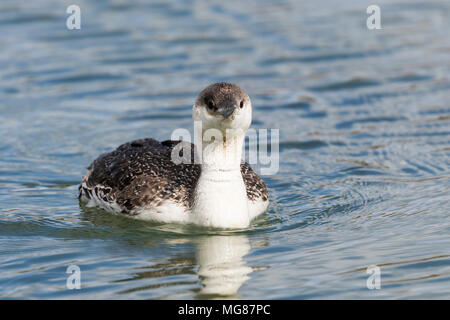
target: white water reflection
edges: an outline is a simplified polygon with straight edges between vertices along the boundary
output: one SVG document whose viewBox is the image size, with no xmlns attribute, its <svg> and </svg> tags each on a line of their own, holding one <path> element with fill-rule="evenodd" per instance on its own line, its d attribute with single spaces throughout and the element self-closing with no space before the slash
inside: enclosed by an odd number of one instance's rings
<svg viewBox="0 0 450 320">
<path fill-rule="evenodd" d="M 199 266 L 198 273 L 203 287 L 199 293 L 203 295 L 215 295 L 228 296 L 235 295 L 243 284 L 249 279 L 249 275 L 253 269 L 245 264 L 243 257 L 250 252 L 251 247 L 249 240 L 246 235 L 235 235 L 231 236 L 212 236 L 203 238 L 196 244 L 197 250 L 196 256 Z"/>
</svg>

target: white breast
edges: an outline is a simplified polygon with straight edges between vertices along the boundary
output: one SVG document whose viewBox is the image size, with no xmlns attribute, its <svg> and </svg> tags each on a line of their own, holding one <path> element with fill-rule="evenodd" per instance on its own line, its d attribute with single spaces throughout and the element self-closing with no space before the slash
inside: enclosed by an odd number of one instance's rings
<svg viewBox="0 0 450 320">
<path fill-rule="evenodd" d="M 192 215 L 195 223 L 206 226 L 221 228 L 244 228 L 249 226 L 250 218 L 248 204 L 248 200 L 244 183 L 240 171 L 231 171 L 203 170 L 199 179 L 196 190 Z"/>
</svg>

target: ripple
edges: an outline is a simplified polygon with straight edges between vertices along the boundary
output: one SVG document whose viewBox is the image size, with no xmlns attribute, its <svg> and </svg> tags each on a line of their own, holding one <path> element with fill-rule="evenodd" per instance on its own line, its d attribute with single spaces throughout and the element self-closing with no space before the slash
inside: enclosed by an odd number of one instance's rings
<svg viewBox="0 0 450 320">
<path fill-rule="evenodd" d="M 353 120 L 343 121 L 336 124 L 335 127 L 337 129 L 349 129 L 353 127 L 356 124 L 363 123 L 361 124 L 369 123 L 390 122 L 404 121 L 408 119 L 404 117 L 391 117 L 387 116 L 385 117 L 374 117 L 362 118 Z"/>
<path fill-rule="evenodd" d="M 362 176 L 381 175 L 387 174 L 386 173 L 379 170 L 369 169 L 368 169 L 364 167 L 351 167 L 343 170 L 342 169 L 343 174 L 344 172 L 347 177 L 347 175 Z"/>
<path fill-rule="evenodd" d="M 359 78 L 355 78 L 347 81 L 338 82 L 330 84 L 324 85 L 319 86 L 309 87 L 309 90 L 320 92 L 325 91 L 331 91 L 344 90 L 361 88 L 363 87 L 376 86 L 380 85 L 380 82 L 375 80 Z"/>
<path fill-rule="evenodd" d="M 313 149 L 327 146 L 329 144 L 325 142 L 320 140 L 309 140 L 307 141 L 288 141 L 280 142 L 279 144 L 280 150 L 287 149 L 302 149 L 300 150 L 309 149 Z"/>
<path fill-rule="evenodd" d="M 327 116 L 327 112 L 319 111 L 315 111 L 317 112 L 309 112 L 304 114 L 303 113 L 301 117 L 304 118 L 323 118 Z"/>
<path fill-rule="evenodd" d="M 344 98 L 339 102 L 335 104 L 338 105 L 353 105 L 355 106 L 367 104 L 373 104 L 377 102 L 381 101 L 387 98 L 393 98 L 398 97 L 404 95 L 403 93 L 399 92 L 379 92 L 377 93 L 370 93 L 360 94 L 356 97 L 350 97 Z"/>
<path fill-rule="evenodd" d="M 127 115 L 121 116 L 117 119 L 120 121 L 129 122 L 141 121 L 158 120 L 182 119 L 187 119 L 192 117 L 193 116 L 189 113 L 190 114 L 185 114 L 178 112 L 174 112 L 170 113 L 149 114 L 137 115 Z"/>
<path fill-rule="evenodd" d="M 152 62 L 161 62 L 175 60 L 180 60 L 187 59 L 188 55 L 184 53 L 179 54 L 171 54 L 156 56 L 150 56 L 132 57 L 126 56 L 128 57 L 106 58 L 100 61 L 103 64 L 109 65 L 122 64 L 138 64 Z"/>
<path fill-rule="evenodd" d="M 22 24 L 34 23 L 39 22 L 51 22 L 60 21 L 60 19 L 58 16 L 47 14 L 35 14 L 33 15 L 21 15 L 7 19 L 0 19 L 0 25 Z"/>
<path fill-rule="evenodd" d="M 433 77 L 428 75 L 410 74 L 406 74 L 406 75 L 390 78 L 389 80 L 393 82 L 414 82 L 421 81 L 432 80 L 433 78 Z"/>
<path fill-rule="evenodd" d="M 123 37 L 129 35 L 129 32 L 124 30 L 111 30 L 107 31 L 94 31 L 96 32 L 90 31 L 86 32 L 86 31 L 74 33 L 74 32 L 69 33 L 69 32 L 62 33 L 58 35 L 47 36 L 42 38 L 43 41 L 57 42 L 64 41 L 71 41 L 91 39 L 95 40 L 96 39 L 106 38 Z"/>
<path fill-rule="evenodd" d="M 195 36 L 187 37 L 186 36 L 179 38 L 175 38 L 168 40 L 169 43 L 176 44 L 187 44 L 191 45 L 206 44 L 213 44 L 222 46 L 236 43 L 240 40 L 237 38 L 229 37 L 223 36 L 225 37 L 219 37 L 201 36 L 197 37 Z"/>
<path fill-rule="evenodd" d="M 299 102 L 295 102 L 284 104 L 282 104 L 274 106 L 270 105 L 262 106 L 255 107 L 259 110 L 275 110 L 282 109 L 291 110 L 308 109 L 311 107 L 311 103 L 306 101 L 297 101 Z"/>
<path fill-rule="evenodd" d="M 351 59 L 359 59 L 381 54 L 387 52 L 377 51 L 369 51 L 365 52 L 354 52 L 350 53 L 346 52 L 345 53 L 319 54 L 308 56 L 283 57 L 267 59 L 262 61 L 262 65 L 270 65 L 292 63 L 299 63 L 297 62 L 306 63 L 316 63 L 323 62 L 344 60 Z"/>
<path fill-rule="evenodd" d="M 37 82 L 40 84 L 62 84 L 67 83 L 86 82 L 107 81 L 111 81 L 124 80 L 128 78 L 124 75 L 115 74 L 101 73 L 88 73 L 86 74 L 81 74 L 44 80 Z"/>
</svg>

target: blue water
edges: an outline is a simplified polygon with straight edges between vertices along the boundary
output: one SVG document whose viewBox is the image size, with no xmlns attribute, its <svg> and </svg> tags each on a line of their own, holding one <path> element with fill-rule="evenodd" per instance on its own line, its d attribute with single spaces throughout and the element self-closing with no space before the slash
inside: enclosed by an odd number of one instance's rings
<svg viewBox="0 0 450 320">
<path fill-rule="evenodd" d="M 416 1 L 380 0 L 382 30 L 367 30 L 366 9 L 373 1 L 165 1 L 76 1 L 81 8 L 81 30 L 66 30 L 66 9 L 73 1 L 2 1 L 0 8 L 0 298 L 93 299 L 211 298 L 222 297 L 248 299 L 359 299 L 450 298 L 450 3 L 445 0 Z M 215 81 L 233 81 L 242 86 L 254 101 L 254 128 L 280 128 L 279 173 L 264 177 L 269 189 L 271 204 L 267 214 L 241 232 L 224 232 L 135 221 L 79 206 L 76 187 L 92 159 L 124 142 L 141 137 L 168 139 L 174 128 L 191 128 L 191 106 L 200 89 Z M 81 269 L 81 290 L 67 290 L 67 266 L 75 264 Z M 377 264 L 381 273 L 381 289 L 368 290 L 366 267 Z"/>
</svg>

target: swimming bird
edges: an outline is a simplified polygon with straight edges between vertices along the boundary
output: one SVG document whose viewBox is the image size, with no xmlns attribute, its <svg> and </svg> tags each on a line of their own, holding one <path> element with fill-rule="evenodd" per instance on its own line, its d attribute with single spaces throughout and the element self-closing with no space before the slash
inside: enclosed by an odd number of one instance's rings
<svg viewBox="0 0 450 320">
<path fill-rule="evenodd" d="M 191 224 L 219 228 L 246 228 L 255 217 L 265 212 L 269 204 L 267 187 L 264 182 L 252 169 L 248 163 L 241 161 L 242 150 L 246 132 L 250 126 L 252 118 L 252 106 L 250 98 L 239 86 L 229 83 L 215 83 L 202 90 L 195 101 L 192 112 L 194 121 L 200 125 L 194 125 L 194 135 L 195 145 L 184 141 L 167 140 L 160 142 L 151 138 L 137 140 L 123 144 L 114 151 L 100 155 L 90 166 L 79 187 L 79 199 L 91 207 L 98 207 L 110 212 L 122 214 L 133 218 L 157 222 Z M 180 161 L 187 158 L 191 161 Z"/>
</svg>

